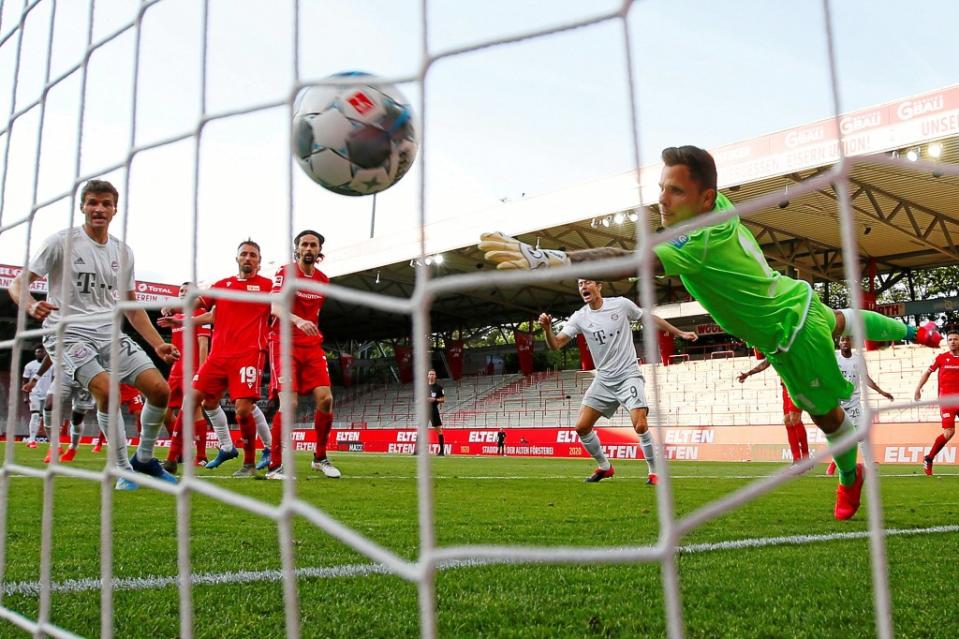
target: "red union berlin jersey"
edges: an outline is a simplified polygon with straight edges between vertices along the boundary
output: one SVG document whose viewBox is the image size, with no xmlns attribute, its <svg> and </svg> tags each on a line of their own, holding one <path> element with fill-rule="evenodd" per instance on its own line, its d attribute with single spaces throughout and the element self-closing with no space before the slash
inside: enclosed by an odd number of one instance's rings
<svg viewBox="0 0 959 639">
<path fill-rule="evenodd" d="M 317 323 L 319 314 L 325 300 L 324 296 L 314 291 L 298 290 L 295 295 L 292 307 L 292 313 L 299 317 Z M 320 345 L 323 341 L 322 331 L 316 336 L 309 336 L 294 325 L 292 329 L 293 344 L 305 346 Z M 329 283 L 329 278 L 315 267 L 311 276 L 305 275 L 298 264 L 292 264 L 296 279 L 306 279 L 321 283 Z M 280 291 L 287 276 L 289 265 L 284 265 L 278 269 L 273 282 L 272 291 L 276 292 Z M 271 341 L 280 341 L 280 324 L 278 318 L 274 317 L 271 322 L 269 337 Z"/>
<path fill-rule="evenodd" d="M 200 302 L 205 308 L 215 308 L 212 343 L 210 349 L 210 354 L 220 357 L 234 357 L 262 351 L 266 348 L 267 325 L 270 314 L 270 304 L 266 302 L 252 302 L 204 297 Z M 236 276 L 225 278 L 213 284 L 211 288 L 254 293 L 268 293 L 271 288 L 271 281 L 265 277 L 257 275 L 244 280 Z"/>
<path fill-rule="evenodd" d="M 184 361 L 185 349 L 183 340 L 186 330 L 184 326 L 177 325 L 172 328 L 171 344 L 181 353 L 181 358 L 175 361 L 171 367 L 170 372 L 171 377 L 178 376 L 182 376 L 184 367 Z M 197 342 L 199 337 L 205 337 L 209 339 L 211 335 L 211 329 L 209 325 L 196 325 L 194 329 L 193 362 L 193 371 L 195 374 L 199 366 L 199 350 Z M 195 308 L 192 316 L 197 316 L 206 312 L 205 308 Z M 187 316 L 183 313 L 176 313 L 173 317 L 177 320 L 182 320 Z"/>
<path fill-rule="evenodd" d="M 938 355 L 929 369 L 930 373 L 938 370 L 938 374 L 939 396 L 947 395 L 959 394 L 959 356 L 952 355 L 948 350 Z"/>
</svg>

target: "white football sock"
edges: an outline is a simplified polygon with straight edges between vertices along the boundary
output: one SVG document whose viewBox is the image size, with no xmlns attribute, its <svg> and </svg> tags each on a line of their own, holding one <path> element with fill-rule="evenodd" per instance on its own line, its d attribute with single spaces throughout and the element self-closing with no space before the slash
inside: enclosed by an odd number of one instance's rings
<svg viewBox="0 0 959 639">
<path fill-rule="evenodd" d="M 38 433 L 41 420 L 40 412 L 32 412 L 29 424 L 29 442 L 34 442 Z"/>
<path fill-rule="evenodd" d="M 217 406 L 214 410 L 210 411 L 204 408 L 203 411 L 212 426 L 215 433 L 219 441 L 220 448 L 226 452 L 232 451 L 235 447 L 232 440 L 226 415 L 221 406 Z"/>
<path fill-rule="evenodd" d="M 140 414 L 140 419 L 141 429 L 140 440 L 136 451 L 137 459 L 142 462 L 149 462 L 154 456 L 154 446 L 162 424 L 165 408 L 159 408 L 154 406 L 150 403 L 146 402 Z"/>
<path fill-rule="evenodd" d="M 255 422 L 258 435 L 263 444 L 266 449 L 270 448 L 272 442 L 271 429 L 264 414 L 258 405 L 254 404 L 252 414 Z"/>
<path fill-rule="evenodd" d="M 648 430 L 640 435 L 639 436 L 640 445 L 647 463 L 650 473 L 655 473 L 655 452 L 653 439 L 650 431 Z"/>
<path fill-rule="evenodd" d="M 70 429 L 70 435 L 71 439 L 70 448 L 76 449 L 79 445 L 83 429 L 82 420 L 80 424 L 76 424 L 71 422 Z"/>
<path fill-rule="evenodd" d="M 117 414 L 117 429 L 120 436 L 111 438 L 109 444 L 118 467 L 127 470 L 133 471 L 128 456 L 127 440 L 125 430 L 125 426 L 121 415 Z M 97 410 L 97 419 L 100 429 L 104 432 L 108 431 L 109 418 L 108 414 Z"/>
<path fill-rule="evenodd" d="M 610 464 L 602 449 L 597 433 L 593 430 L 586 435 L 580 437 L 580 441 L 597 463 L 601 470 L 609 470 Z"/>
</svg>

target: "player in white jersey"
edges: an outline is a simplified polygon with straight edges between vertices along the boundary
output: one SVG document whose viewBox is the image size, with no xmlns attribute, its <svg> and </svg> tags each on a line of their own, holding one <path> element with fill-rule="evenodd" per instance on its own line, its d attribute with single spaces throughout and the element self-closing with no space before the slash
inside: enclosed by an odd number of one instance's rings
<svg viewBox="0 0 959 639">
<path fill-rule="evenodd" d="M 115 458 L 120 468 L 142 472 L 168 482 L 176 482 L 175 477 L 165 472 L 153 456 L 153 450 L 169 395 L 169 387 L 146 353 L 128 336 L 121 334 L 119 341 L 120 357 L 111 362 L 111 327 L 117 303 L 120 299 L 135 301 L 133 254 L 127 245 L 109 233 L 109 226 L 116 214 L 120 193 L 107 181 L 89 180 L 80 193 L 80 208 L 84 215 L 84 225 L 58 232 L 47 239 L 40 251 L 10 285 L 9 294 L 16 304 L 25 306 L 30 316 L 43 322 L 43 328 L 50 330 L 44 345 L 52 356 L 59 347 L 65 375 L 69 375 L 95 398 L 98 408 L 97 419 L 102 428 L 108 423 L 110 374 L 138 389 L 148 398 L 141 414 L 142 431 L 135 457 L 127 460 L 125 437 L 113 443 Z M 173 362 L 180 356 L 176 348 L 164 342 L 143 308 L 122 313 L 162 360 Z M 44 301 L 36 300 L 29 291 L 30 283 L 48 275 L 48 298 Z M 135 483 L 119 477 L 116 489 L 131 490 L 139 486 Z M 61 344 L 52 330 L 63 319 L 70 320 L 61 333 Z M 128 270 L 121 273 L 121 264 Z"/>
<path fill-rule="evenodd" d="M 74 460 L 82 433 L 85 414 L 96 409 L 96 403 L 91 394 L 67 373 L 64 382 L 60 387 L 60 404 L 63 428 L 70 426 L 71 444 L 65 452 L 56 441 L 56 450 L 60 462 L 70 462 Z M 50 382 L 43 386 L 43 398 L 42 403 L 44 422 L 48 425 L 53 424 L 54 400 L 54 392 L 58 385 L 53 376 L 52 359 L 46 354 L 36 374 L 22 387 L 25 392 L 39 392 L 42 379 L 48 378 Z M 55 443 L 51 441 L 49 450 L 43 460 L 44 463 L 50 463 Z M 101 431 L 105 440 L 104 426 L 100 425 Z M 70 411 L 70 420 L 66 419 Z M 93 452 L 100 452 L 95 448 Z"/>
<path fill-rule="evenodd" d="M 27 363 L 23 371 L 23 379 L 27 380 L 23 387 L 28 405 L 30 414 L 27 444 L 27 448 L 37 448 L 36 437 L 42 422 L 41 417 L 44 399 L 52 378 L 52 373 L 48 371 L 44 373 L 39 370 L 46 355 L 46 352 L 42 345 L 35 348 L 35 359 Z"/>
<path fill-rule="evenodd" d="M 599 465 L 586 482 L 597 482 L 614 475 L 614 469 L 606 457 L 594 427 L 600 417 L 611 418 L 621 404 L 628 411 L 649 468 L 647 483 L 654 486 L 657 482 L 653 440 L 647 424 L 648 408 L 645 395 L 645 382 L 638 365 L 631 324 L 641 319 L 643 312 L 632 300 L 622 297 L 602 298 L 602 282 L 586 279 L 578 279 L 578 290 L 586 305 L 571 316 L 558 335 L 553 333 L 551 316 L 545 313 L 540 315 L 539 321 L 544 331 L 548 347 L 552 350 L 561 349 L 579 334 L 584 335 L 595 366 L 596 376 L 583 397 L 581 409 L 575 428 L 582 444 Z M 657 328 L 684 339 L 695 341 L 698 337 L 697 333 L 682 331 L 661 318 L 653 315 Z"/>
<path fill-rule="evenodd" d="M 859 366 L 859 358 L 853 357 L 852 340 L 851 336 L 842 336 L 839 340 L 839 350 L 836 354 L 837 363 L 844 378 L 854 385 L 854 390 L 849 399 L 839 403 L 841 407 L 849 417 L 857 429 L 862 427 L 863 410 L 861 400 L 861 381 L 864 373 Z M 894 396 L 880 388 L 869 375 L 865 373 L 865 382 L 868 387 L 889 400 L 894 402 Z M 836 468 L 835 462 L 831 461 L 826 471 L 827 475 L 834 475 Z"/>
</svg>

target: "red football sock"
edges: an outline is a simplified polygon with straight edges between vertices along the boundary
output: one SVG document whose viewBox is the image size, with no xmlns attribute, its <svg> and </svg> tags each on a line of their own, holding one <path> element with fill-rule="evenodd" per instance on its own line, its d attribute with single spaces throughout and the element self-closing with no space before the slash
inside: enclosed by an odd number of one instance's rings
<svg viewBox="0 0 959 639">
<path fill-rule="evenodd" d="M 256 451 L 255 447 L 256 435 L 256 429 L 255 422 L 251 414 L 243 418 L 237 417 L 239 428 L 243 439 L 244 465 L 255 464 L 255 459 Z"/>
<path fill-rule="evenodd" d="M 182 411 L 180 411 L 173 423 L 171 433 L 171 443 L 166 460 L 176 462 L 182 454 L 183 446 L 182 419 Z"/>
<path fill-rule="evenodd" d="M 790 425 L 786 425 L 787 438 L 793 459 L 793 461 L 798 461 L 801 457 L 801 452 L 794 427 Z"/>
<path fill-rule="evenodd" d="M 801 456 L 804 459 L 809 457 L 809 452 L 807 432 L 805 426 L 801 420 L 799 423 L 795 425 L 796 437 L 797 443 L 799 447 Z"/>
<path fill-rule="evenodd" d="M 206 439 L 207 427 L 208 425 L 205 419 L 200 419 L 195 422 L 194 427 L 194 438 L 196 449 L 196 459 L 206 459 Z"/>
<path fill-rule="evenodd" d="M 271 425 L 271 452 L 269 469 L 273 470 L 282 465 L 282 431 L 281 412 L 277 411 L 274 415 Z"/>
<path fill-rule="evenodd" d="M 323 460 L 326 456 L 326 449 L 330 431 L 332 426 L 333 416 L 332 412 L 327 413 L 317 410 L 314 419 L 314 427 L 317 439 L 314 457 L 316 461 Z"/>
<path fill-rule="evenodd" d="M 947 442 L 944 436 L 940 434 L 935 441 L 929 455 L 930 458 L 934 458 L 941 450 L 945 446 Z"/>
</svg>

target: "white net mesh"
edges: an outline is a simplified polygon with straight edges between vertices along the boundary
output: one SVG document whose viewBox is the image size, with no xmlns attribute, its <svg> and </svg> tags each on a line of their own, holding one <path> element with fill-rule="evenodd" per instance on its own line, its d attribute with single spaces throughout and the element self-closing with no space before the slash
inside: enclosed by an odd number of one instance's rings
<svg viewBox="0 0 959 639">
<path fill-rule="evenodd" d="M 223 137 L 217 125 L 241 117 L 270 117 L 280 110 L 280 130 L 289 121 L 294 95 L 312 81 L 300 72 L 304 16 L 316 8 L 295 2 L 281 10 L 256 13 L 292 43 L 292 69 L 272 69 L 273 81 L 289 89 L 285 98 L 261 102 L 251 99 L 230 108 L 210 105 L 208 71 L 217 53 L 210 40 L 224 36 L 211 14 L 233 12 L 222 3 L 178 3 L 173 0 L 144 1 L 132 9 L 88 3 L 83 34 L 62 28 L 63 1 L 26 0 L 20 8 L 3 2 L 0 46 L 11 93 L 5 127 L 0 132 L 4 146 L 0 199 L 0 234 L 25 240 L 19 263 L 28 264 L 39 218 L 57 219 L 51 228 L 71 226 L 77 191 L 87 179 L 118 174 L 123 212 L 119 236 L 128 239 L 132 225 L 129 219 L 131 174 L 151 169 L 150 151 L 172 148 L 179 159 L 190 157 L 189 168 L 170 178 L 193 182 L 190 196 L 172 204 L 188 210 L 189 248 L 175 246 L 176 258 L 189 257 L 193 274 L 198 272 L 198 248 L 206 232 L 203 213 L 218 204 L 201 200 L 204 140 Z M 287 637 L 300 637 L 300 601 L 292 521 L 298 516 L 401 578 L 417 584 L 422 637 L 437 636 L 436 575 L 441 565 L 474 565 L 479 562 L 564 564 L 649 562 L 660 565 L 669 637 L 685 635 L 676 558 L 683 535 L 774 489 L 861 437 L 869 470 L 873 457 L 867 427 L 797 466 L 757 481 L 677 519 L 667 459 L 662 454 L 658 502 L 659 540 L 655 545 L 616 548 L 586 547 L 437 546 L 430 458 L 423 446 L 418 458 L 419 557 L 407 560 L 298 497 L 294 473 L 283 485 L 279 504 L 264 503 L 195 477 L 190 446 L 186 447 L 183 479 L 176 486 L 105 465 L 102 472 L 80 471 L 58 464 L 55 456 L 44 471 L 17 463 L 15 447 L 8 445 L 0 479 L 0 582 L 7 567 L 7 508 L 12 474 L 40 478 L 44 485 L 38 615 L 32 620 L 3 605 L 0 618 L 28 632 L 58 637 L 76 636 L 51 622 L 54 483 L 59 476 L 99 482 L 101 488 L 100 637 L 113 637 L 116 586 L 113 569 L 113 482 L 120 475 L 176 498 L 180 636 L 190 638 L 194 632 L 193 585 L 204 581 L 194 573 L 190 527 L 192 502 L 198 494 L 277 523 Z M 428 267 L 417 267 L 415 293 L 407 300 L 339 287 L 293 282 L 274 300 L 288 306 L 296 289 L 316 290 L 337 301 L 411 316 L 420 441 L 426 441 L 428 417 L 426 399 L 431 302 L 437 297 L 482 285 L 504 287 L 637 270 L 642 308 L 655 308 L 651 243 L 673 240 L 682 232 L 707 224 L 703 221 L 681 230 L 667 230 L 653 237 L 644 224 L 636 224 L 635 256 L 548 271 L 467 274 L 434 279 Z M 429 44 L 429 3 L 423 1 L 418 10 L 421 37 L 420 73 L 412 77 L 383 78 L 392 83 L 413 83 L 420 91 L 419 223 L 421 256 L 427 255 L 425 191 L 428 180 L 438 179 L 430 154 L 430 78 L 441 63 L 483 50 L 554 37 L 580 29 L 614 29 L 620 36 L 630 114 L 637 114 L 642 100 L 634 81 L 635 34 L 629 22 L 637 7 L 630 1 L 603 14 L 568 21 L 551 27 L 436 52 Z M 195 37 L 201 42 L 197 68 L 165 70 L 201 86 L 196 111 L 179 104 L 173 95 L 163 95 L 143 72 L 145 40 L 162 52 L 158 39 Z M 843 259 L 855 309 L 862 306 L 855 228 L 846 179 L 858 159 L 842 157 L 832 168 L 790 189 L 794 197 L 832 185 L 839 199 Z M 867 472 L 866 483 L 877 636 L 893 635 L 880 489 L 877 472 Z M 10 442 L 15 432 L 18 371 L 22 368 L 21 346 L 51 332 L 26 329 L 25 307 L 19 307 L 15 337 L 0 346 L 13 352 L 6 436 Z M 111 98 L 131 102 L 130 121 L 106 124 L 86 118 L 88 108 L 102 108 L 103 96 L 86 91 L 92 76 L 107 74 L 116 88 Z M 833 114 L 842 112 L 829 2 L 822 2 Z M 294 166 L 286 156 L 277 162 L 289 170 L 285 180 L 278 174 L 282 201 L 287 239 L 295 233 Z M 183 11 L 184 34 L 159 34 L 150 31 L 150 16 L 159 11 Z M 79 90 L 76 113 L 49 112 L 47 98 L 68 86 Z M 734 213 L 745 219 L 779 200 L 778 192 L 749 201 Z M 138 114 L 170 108 L 165 127 L 138 128 Z M 20 83 L 26 55 L 47 61 L 39 79 L 32 73 L 30 87 Z M 652 316 L 644 315 L 644 344 L 648 362 L 658 350 Z M 639 118 L 630 116 L 633 164 L 641 167 Z M 652 368 L 651 426 L 659 428 L 656 368 Z M 284 409 L 283 444 L 286 455 L 292 457 L 290 411 Z M 33 185 L 24 201 L 9 201 L 13 182 Z M 111 54 L 111 45 L 132 38 L 132 59 Z M 119 303 L 114 319 L 133 308 L 159 308 L 160 304 Z M 290 328 L 285 325 L 283 370 L 289 373 Z M 38 132 L 31 151 L 23 141 L 21 130 Z M 863 344 L 864 327 L 858 318 L 853 327 L 856 344 Z M 118 388 L 115 379 L 111 391 L 111 415 L 118 411 Z M 66 41 L 77 53 L 67 63 L 59 46 Z M 897 161 L 884 156 L 867 158 L 871 163 L 896 165 Z M 61 415 L 56 407 L 51 436 L 57 440 Z M 114 321 L 114 359 L 117 353 L 121 321 Z M 192 420 L 185 420 L 185 441 L 192 440 Z M 239 299 L 239 293 L 216 292 L 213 297 Z M 111 421 L 111 438 L 121 437 L 115 417 Z M 873 409 L 867 400 L 864 423 L 871 424 Z M 193 376 L 187 347 L 185 378 Z M 149 68 L 156 74 L 163 65 L 151 58 Z M 156 189 L 143 188 L 141 199 L 156 195 Z M 250 59 L 236 62 L 239 69 L 258 62 Z M 74 141 L 64 132 L 76 121 Z M 936 169 L 951 176 L 959 173 L 942 165 Z M 244 84 L 242 71 L 230 78 Z M 184 303 L 195 303 L 195 292 Z"/>
</svg>

